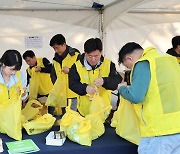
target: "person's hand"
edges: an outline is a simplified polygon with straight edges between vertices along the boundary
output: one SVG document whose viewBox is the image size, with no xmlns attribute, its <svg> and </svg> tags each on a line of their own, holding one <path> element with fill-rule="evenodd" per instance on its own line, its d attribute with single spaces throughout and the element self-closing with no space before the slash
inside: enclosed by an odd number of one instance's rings
<svg viewBox="0 0 180 154">
<path fill-rule="evenodd" d="M 102 77 L 101 77 L 99 78 L 98 78 L 94 80 L 94 84 L 98 87 L 101 87 L 104 83 L 104 81 Z"/>
<path fill-rule="evenodd" d="M 118 88 L 116 89 L 118 89 L 123 86 L 127 86 L 127 82 L 123 82 L 119 84 L 118 83 Z"/>
<path fill-rule="evenodd" d="M 88 85 L 86 88 L 86 90 L 87 94 L 92 95 L 96 93 L 97 92 L 97 88 L 96 88 L 92 86 Z"/>
<path fill-rule="evenodd" d="M 19 86 L 15 86 L 16 92 L 17 90 L 18 95 L 21 95 L 21 88 Z"/>
<path fill-rule="evenodd" d="M 70 73 L 69 72 L 69 67 L 68 66 L 64 66 L 62 69 L 62 72 L 66 74 Z"/>
<path fill-rule="evenodd" d="M 37 66 L 35 66 L 35 72 L 40 72 L 41 71 L 41 67 Z"/>
<path fill-rule="evenodd" d="M 27 87 L 22 88 L 23 90 L 22 97 L 26 95 L 26 93 Z"/>
<path fill-rule="evenodd" d="M 19 96 L 21 96 L 19 95 L 23 96 L 23 93 L 25 96 L 24 92 L 25 94 L 25 90 L 28 88 L 22 88 L 19 86 L 15 86 L 16 89 Z"/>
</svg>

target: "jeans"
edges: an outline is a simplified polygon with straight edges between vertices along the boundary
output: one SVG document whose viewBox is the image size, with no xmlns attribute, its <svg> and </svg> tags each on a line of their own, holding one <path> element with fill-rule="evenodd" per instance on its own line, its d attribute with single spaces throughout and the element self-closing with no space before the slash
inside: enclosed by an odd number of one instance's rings
<svg viewBox="0 0 180 154">
<path fill-rule="evenodd" d="M 70 99 L 71 100 L 71 107 L 70 107 L 72 110 L 77 111 L 77 98 L 72 98 L 72 99 Z M 69 99 L 68 99 L 69 100 Z"/>
<path fill-rule="evenodd" d="M 152 137 L 145 137 L 141 138 L 139 147 L 138 148 L 138 154 L 180 154 L 180 133 L 176 134 L 162 136 Z"/>
</svg>

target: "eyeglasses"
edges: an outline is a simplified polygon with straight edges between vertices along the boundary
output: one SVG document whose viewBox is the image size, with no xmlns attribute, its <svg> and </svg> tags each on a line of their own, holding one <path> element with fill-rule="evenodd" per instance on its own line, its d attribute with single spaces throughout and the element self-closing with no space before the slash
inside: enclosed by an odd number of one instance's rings
<svg viewBox="0 0 180 154">
<path fill-rule="evenodd" d="M 91 55 L 87 54 L 87 57 L 90 59 L 94 58 L 97 59 L 102 55 Z"/>
</svg>

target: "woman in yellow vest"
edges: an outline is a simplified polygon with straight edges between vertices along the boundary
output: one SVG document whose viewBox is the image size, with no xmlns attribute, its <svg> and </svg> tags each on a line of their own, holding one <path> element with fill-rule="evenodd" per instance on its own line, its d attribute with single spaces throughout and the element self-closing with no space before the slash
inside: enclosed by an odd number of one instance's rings
<svg viewBox="0 0 180 154">
<path fill-rule="evenodd" d="M 20 54 L 17 50 L 7 50 L 2 56 L 0 60 L 0 104 L 8 100 L 8 99 L 13 98 L 18 99 L 21 93 L 20 90 L 24 89 L 25 91 L 27 81 L 25 77 L 19 70 L 21 69 L 22 63 L 22 58 Z M 23 100 L 25 100 L 27 96 L 26 92 L 24 92 L 22 99 Z"/>
<path fill-rule="evenodd" d="M 91 101 L 91 96 L 95 93 L 97 92 L 98 87 L 99 95 L 102 96 L 107 106 L 112 104 L 111 103 L 111 90 L 115 90 L 117 87 L 118 83 L 120 83 L 122 79 L 120 75 L 117 72 L 114 63 L 107 59 L 102 56 L 102 43 L 100 39 L 98 38 L 91 38 L 86 41 L 84 45 L 84 50 L 85 52 L 81 57 L 72 67 L 69 73 L 69 85 L 70 89 L 79 95 L 78 110 L 83 116 L 85 116 L 89 113 L 89 109 Z"/>
<path fill-rule="evenodd" d="M 163 55 L 157 52 L 155 48 L 151 47 L 144 49 L 138 44 L 134 42 L 131 42 L 124 45 L 119 52 L 119 63 L 121 63 L 128 68 L 132 69 L 131 78 L 131 85 L 128 87 L 126 82 L 119 84 L 119 92 L 122 97 L 134 104 L 134 108 L 138 119 L 140 131 L 141 138 L 140 143 L 138 149 L 138 153 L 143 154 L 161 154 L 180 153 L 180 121 L 179 123 L 180 115 L 180 79 L 179 81 L 180 73 L 180 69 L 178 64 L 176 58 L 169 55 Z"/>
<path fill-rule="evenodd" d="M 52 68 L 52 64 L 50 62 L 47 58 L 37 58 L 32 50 L 28 50 L 23 54 L 23 58 L 29 66 L 27 70 L 27 86 L 29 83 L 31 87 L 31 84 L 34 84 L 30 82 L 33 81 L 30 79 L 35 79 L 36 85 L 38 85 L 38 87 L 34 87 L 34 89 L 32 89 L 30 88 L 30 95 L 32 91 L 33 93 L 33 98 L 31 99 L 36 99 L 44 96 L 48 96 L 49 93 L 52 88 L 53 85 L 50 78 L 50 73 Z"/>
<path fill-rule="evenodd" d="M 71 67 L 75 62 L 79 59 L 80 53 L 77 49 L 71 47 L 66 44 L 66 40 L 64 36 L 61 34 L 55 34 L 50 41 L 50 46 L 54 49 L 55 53 L 55 55 L 53 59 L 53 67 L 51 73 L 51 78 L 54 85 L 58 78 L 59 79 L 65 83 L 65 88 L 61 91 L 67 99 L 66 98 L 67 102 L 65 102 L 61 105 L 58 106 L 62 106 L 63 112 L 63 113 L 65 112 L 64 110 L 67 105 L 69 100 L 72 102 L 71 107 L 72 110 L 77 110 L 77 94 L 70 90 L 69 87 L 69 83 L 68 74 Z M 61 97 L 59 94 L 59 99 L 61 99 Z"/>
</svg>

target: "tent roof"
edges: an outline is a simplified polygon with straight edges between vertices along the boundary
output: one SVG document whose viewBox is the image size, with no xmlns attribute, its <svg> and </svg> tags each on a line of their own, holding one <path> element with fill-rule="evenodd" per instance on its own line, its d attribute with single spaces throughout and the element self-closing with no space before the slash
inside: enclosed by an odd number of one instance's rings
<svg viewBox="0 0 180 154">
<path fill-rule="evenodd" d="M 74 9 L 91 9 L 94 1 L 90 0 L 60 0 L 62 1 L 56 0 L 4 0 L 0 0 L 1 5 L 0 8 L 1 9 L 7 9 L 12 10 L 12 9 L 16 10 L 14 9 L 19 10 L 19 9 L 23 10 L 27 9 L 32 10 L 51 10 Z M 104 5 L 106 8 L 106 6 L 114 4 L 114 2 L 117 2 L 117 0 L 98 0 L 95 2 Z"/>
<path fill-rule="evenodd" d="M 93 2 L 95 2 L 104 5 L 104 8 L 114 5 L 115 5 L 118 3 L 122 3 L 127 2 L 130 4 L 131 4 L 135 1 L 135 3 L 139 2 L 141 2 L 141 4 L 137 6 L 135 4 L 135 8 L 134 6 L 133 11 L 165 11 L 163 10 L 170 11 L 180 11 L 180 9 L 179 0 L 173 0 L 169 1 L 165 0 L 142 0 L 138 2 L 137 0 L 98 0 L 95 1 L 91 0 L 60 0 L 62 1 L 56 0 L 0 0 L 0 10 L 59 10 L 66 9 L 66 10 L 70 9 L 74 9 L 78 10 L 83 9 L 92 9 Z"/>
<path fill-rule="evenodd" d="M 95 29 L 99 29 L 99 23 L 101 19 L 99 15 L 99 10 L 92 8 L 93 2 L 95 2 L 104 5 L 103 10 L 104 10 L 103 15 L 103 23 L 105 28 L 112 23 L 116 19 L 121 18 L 124 14 L 128 15 L 129 14 L 131 15 L 136 13 L 147 14 L 151 13 L 162 14 L 180 14 L 180 9 L 179 0 L 173 0 L 169 1 L 165 0 L 95 0 L 97 1 L 89 0 L 60 0 L 62 1 L 56 0 L 0 0 L 0 14 L 11 15 L 24 16 L 38 18 L 66 23 Z"/>
</svg>

